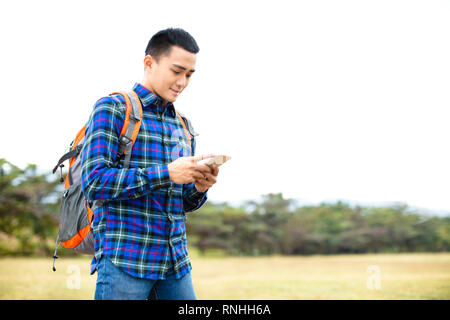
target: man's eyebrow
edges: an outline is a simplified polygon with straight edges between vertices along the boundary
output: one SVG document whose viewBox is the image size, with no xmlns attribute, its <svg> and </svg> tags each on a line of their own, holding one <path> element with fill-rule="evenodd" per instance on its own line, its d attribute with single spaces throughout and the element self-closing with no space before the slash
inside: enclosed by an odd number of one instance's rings
<svg viewBox="0 0 450 320">
<path fill-rule="evenodd" d="M 186 70 L 186 68 L 182 66 L 177 64 L 172 64 L 175 66 L 181 69 Z M 189 71 L 194 72 L 195 72 L 195 69 L 192 69 Z"/>
</svg>

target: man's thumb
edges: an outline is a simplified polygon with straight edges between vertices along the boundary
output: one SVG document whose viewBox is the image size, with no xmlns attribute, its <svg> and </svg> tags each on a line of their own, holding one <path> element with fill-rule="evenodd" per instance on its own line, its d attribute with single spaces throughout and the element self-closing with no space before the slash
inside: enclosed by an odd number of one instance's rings
<svg viewBox="0 0 450 320">
<path fill-rule="evenodd" d="M 191 161 L 195 162 L 205 159 L 212 158 L 216 156 L 216 154 L 207 154 L 205 155 L 199 155 L 188 157 Z"/>
</svg>

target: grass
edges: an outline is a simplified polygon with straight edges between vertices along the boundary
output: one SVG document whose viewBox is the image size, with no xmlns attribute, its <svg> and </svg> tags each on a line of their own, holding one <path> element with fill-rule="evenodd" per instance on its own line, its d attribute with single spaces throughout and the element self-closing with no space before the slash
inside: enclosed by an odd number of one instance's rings
<svg viewBox="0 0 450 320">
<path fill-rule="evenodd" d="M 312 256 L 229 257 L 222 256 L 201 257 L 193 249 L 189 251 L 193 268 L 192 276 L 196 293 L 198 299 L 289 299 L 383 299 L 387 300 L 406 299 L 450 299 L 450 253 L 390 254 L 379 254 Z M 57 272 L 52 272 L 52 258 L 0 258 L 0 299 L 93 299 L 97 274 L 89 275 L 90 258 L 83 256 L 79 258 L 59 258 L 56 263 Z M 79 269 L 80 288 L 73 288 L 73 281 Z M 368 273 L 369 265 L 379 269 L 379 274 Z M 370 285 L 378 277 L 380 289 Z"/>
</svg>

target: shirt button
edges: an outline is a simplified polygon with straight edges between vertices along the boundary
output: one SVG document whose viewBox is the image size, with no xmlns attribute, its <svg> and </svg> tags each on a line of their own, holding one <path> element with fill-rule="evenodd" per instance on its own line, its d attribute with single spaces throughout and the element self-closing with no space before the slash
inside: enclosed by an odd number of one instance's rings
<svg viewBox="0 0 450 320">
<path fill-rule="evenodd" d="M 172 247 L 173 247 L 172 239 L 169 239 L 169 246 Z"/>
<path fill-rule="evenodd" d="M 174 220 L 173 216 L 170 214 L 168 214 L 168 217 L 169 221 L 173 222 Z"/>
</svg>

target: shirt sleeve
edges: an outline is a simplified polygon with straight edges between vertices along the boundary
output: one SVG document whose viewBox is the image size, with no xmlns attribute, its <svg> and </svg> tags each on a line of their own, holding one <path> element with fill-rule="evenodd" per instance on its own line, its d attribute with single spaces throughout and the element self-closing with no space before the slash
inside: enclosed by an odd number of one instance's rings
<svg viewBox="0 0 450 320">
<path fill-rule="evenodd" d="M 191 212 L 196 210 L 200 208 L 207 200 L 207 192 L 200 192 L 195 188 L 195 184 L 193 183 L 185 184 L 183 186 L 183 203 L 185 212 Z M 196 155 L 195 154 L 196 144 L 196 139 L 194 139 L 192 145 L 192 156 Z"/>
<path fill-rule="evenodd" d="M 104 97 L 97 101 L 86 126 L 84 143 L 81 152 L 81 179 L 82 189 L 85 195 L 88 200 L 109 200 L 119 199 L 124 200 L 137 198 L 142 196 L 157 188 L 167 187 L 171 184 L 167 164 L 153 166 L 145 168 L 135 168 L 121 169 L 113 167 L 117 155 L 119 144 L 119 137 L 124 122 L 125 112 L 125 107 L 112 97 Z"/>
</svg>

